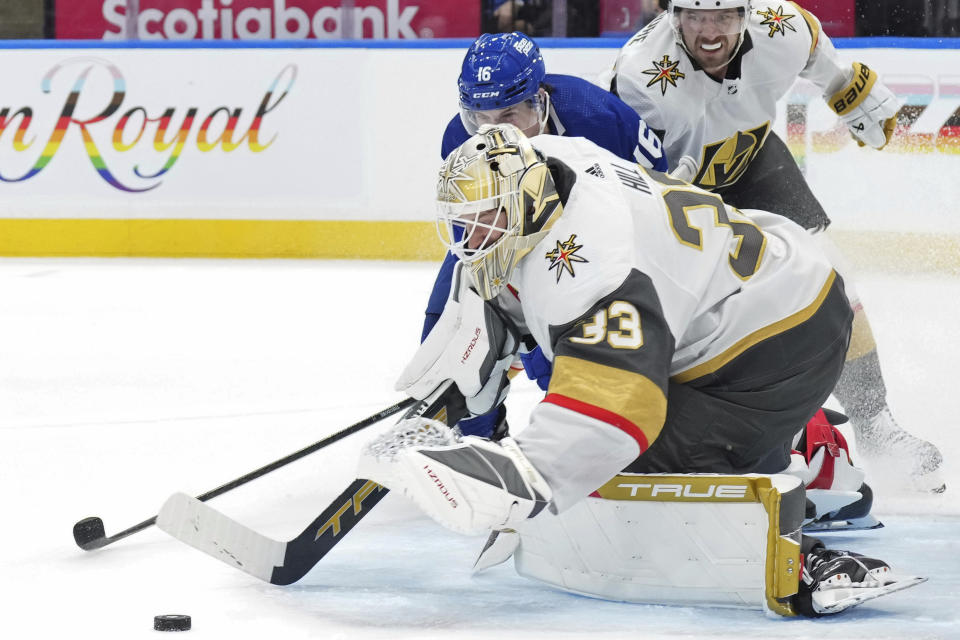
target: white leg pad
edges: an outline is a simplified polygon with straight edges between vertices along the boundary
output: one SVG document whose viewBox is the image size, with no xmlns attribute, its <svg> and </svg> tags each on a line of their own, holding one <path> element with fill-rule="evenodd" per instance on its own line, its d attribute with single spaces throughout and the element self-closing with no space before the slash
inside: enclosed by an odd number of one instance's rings
<svg viewBox="0 0 960 640">
<path fill-rule="evenodd" d="M 544 513 L 519 527 L 520 544 L 513 558 L 519 574 L 580 594 L 611 600 L 656 604 L 699 605 L 763 609 L 782 615 L 794 615 L 788 598 L 797 592 L 799 573 L 799 538 L 804 506 L 802 482 L 792 476 L 776 475 L 723 476 L 710 474 L 660 475 L 620 474 L 591 496 L 558 515 Z"/>
</svg>

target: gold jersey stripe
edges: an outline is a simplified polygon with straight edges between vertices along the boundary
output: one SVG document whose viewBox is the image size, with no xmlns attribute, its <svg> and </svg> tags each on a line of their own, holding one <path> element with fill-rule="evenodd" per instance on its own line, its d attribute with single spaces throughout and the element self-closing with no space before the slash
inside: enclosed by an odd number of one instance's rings
<svg viewBox="0 0 960 640">
<path fill-rule="evenodd" d="M 0 256 L 68 256 L 203 257 L 369 259 L 414 260 L 440 260 L 445 252 L 437 236 L 435 224 L 423 222 L 369 221 L 182 219 L 50 219 L 0 218 Z"/>
<path fill-rule="evenodd" d="M 549 387 L 549 394 L 557 394 L 594 406 L 623 418 L 641 431 L 648 445 L 653 443 L 659 434 L 666 416 L 666 398 L 662 390 L 649 378 L 637 373 L 569 356 L 556 356 L 554 363 L 554 370 Z"/>
<path fill-rule="evenodd" d="M 812 40 L 809 53 L 812 56 L 815 49 L 818 43 L 820 35 L 820 27 L 818 21 L 807 11 L 792 1 L 790 3 L 799 13 L 805 21 L 810 31 Z"/>
<path fill-rule="evenodd" d="M 671 377 L 671 380 L 677 383 L 685 383 L 713 372 L 719 369 L 753 346 L 773 336 L 780 334 L 801 324 L 813 316 L 820 307 L 833 286 L 836 276 L 836 272 L 832 271 L 814 301 L 803 309 L 779 321 L 755 331 L 738 341 L 725 351 L 707 361 Z"/>
</svg>

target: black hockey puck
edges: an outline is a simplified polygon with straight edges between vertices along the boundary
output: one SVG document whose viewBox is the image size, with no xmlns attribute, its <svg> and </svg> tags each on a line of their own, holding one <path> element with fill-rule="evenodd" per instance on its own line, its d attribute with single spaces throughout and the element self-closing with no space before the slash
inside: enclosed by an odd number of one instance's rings
<svg viewBox="0 0 960 640">
<path fill-rule="evenodd" d="M 81 547 L 95 540 L 105 537 L 105 533 L 103 521 L 98 517 L 88 517 L 81 520 L 74 525 L 73 533 L 75 541 Z"/>
<path fill-rule="evenodd" d="M 165 615 L 158 615 L 154 617 L 154 630 L 163 631 L 186 631 L 191 629 L 191 617 L 188 615 L 174 614 L 169 614 Z"/>
</svg>

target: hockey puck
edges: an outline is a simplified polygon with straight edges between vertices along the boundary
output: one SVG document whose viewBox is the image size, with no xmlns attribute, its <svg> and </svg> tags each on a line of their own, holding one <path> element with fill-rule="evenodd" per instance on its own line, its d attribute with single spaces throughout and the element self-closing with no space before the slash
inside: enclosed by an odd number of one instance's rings
<svg viewBox="0 0 960 640">
<path fill-rule="evenodd" d="M 169 614 L 165 615 L 158 615 L 154 617 L 154 630 L 161 631 L 186 631 L 191 629 L 191 617 L 188 615 L 174 614 Z"/>
<path fill-rule="evenodd" d="M 75 541 L 80 547 L 91 542 L 105 537 L 105 533 L 103 521 L 98 517 L 88 517 L 81 520 L 74 525 L 73 532 Z"/>
</svg>

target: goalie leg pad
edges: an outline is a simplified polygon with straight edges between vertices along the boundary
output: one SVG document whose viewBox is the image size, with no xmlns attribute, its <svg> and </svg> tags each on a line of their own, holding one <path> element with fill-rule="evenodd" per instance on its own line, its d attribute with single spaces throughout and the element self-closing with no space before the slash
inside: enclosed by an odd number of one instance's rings
<svg viewBox="0 0 960 640">
<path fill-rule="evenodd" d="M 795 477 L 780 475 L 729 476 L 710 474 L 670 475 L 648 474 L 619 474 L 595 494 L 558 515 L 546 514 L 519 526 L 520 544 L 514 556 L 518 574 L 574 592 L 603 599 L 654 604 L 700 605 L 762 609 L 781 615 L 794 615 L 790 598 L 797 592 L 800 573 L 800 527 L 804 513 L 803 486 Z"/>
</svg>

